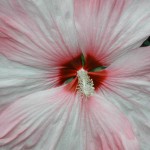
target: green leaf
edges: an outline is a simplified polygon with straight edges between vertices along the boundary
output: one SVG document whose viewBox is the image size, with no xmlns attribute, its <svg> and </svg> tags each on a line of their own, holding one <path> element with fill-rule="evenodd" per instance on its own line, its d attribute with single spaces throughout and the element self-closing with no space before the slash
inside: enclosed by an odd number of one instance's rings
<svg viewBox="0 0 150 150">
<path fill-rule="evenodd" d="M 72 77 L 68 79 L 64 82 L 66 84 L 71 82 L 75 77 Z"/>
<path fill-rule="evenodd" d="M 97 72 L 103 70 L 107 68 L 106 66 L 100 66 L 95 68 L 89 71 L 93 72 Z"/>
<path fill-rule="evenodd" d="M 150 40 L 149 42 L 148 40 L 144 42 L 145 47 L 146 46 L 150 46 Z"/>
<path fill-rule="evenodd" d="M 85 58 L 83 54 L 81 56 L 82 66 L 86 65 L 85 64 Z"/>
</svg>

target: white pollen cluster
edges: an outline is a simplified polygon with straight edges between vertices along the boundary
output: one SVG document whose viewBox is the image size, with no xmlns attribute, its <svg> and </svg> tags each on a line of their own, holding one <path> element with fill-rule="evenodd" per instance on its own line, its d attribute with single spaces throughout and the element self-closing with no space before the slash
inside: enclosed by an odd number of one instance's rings
<svg viewBox="0 0 150 150">
<path fill-rule="evenodd" d="M 94 92 L 94 88 L 95 90 L 94 86 L 92 78 L 91 80 L 89 76 L 88 77 L 88 72 L 83 69 L 79 69 L 81 70 L 77 71 L 78 83 L 78 85 L 77 90 L 82 94 L 87 97 L 91 96 Z"/>
</svg>

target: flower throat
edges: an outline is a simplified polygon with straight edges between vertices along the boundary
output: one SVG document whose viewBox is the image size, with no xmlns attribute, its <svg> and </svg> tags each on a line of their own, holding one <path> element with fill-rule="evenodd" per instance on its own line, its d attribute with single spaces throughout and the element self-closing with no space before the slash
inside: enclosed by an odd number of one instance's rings
<svg viewBox="0 0 150 150">
<path fill-rule="evenodd" d="M 76 91 L 83 96 L 88 97 L 90 97 L 102 84 L 106 77 L 106 75 L 107 73 L 105 69 L 107 67 L 99 61 L 96 57 L 96 56 L 90 54 L 86 54 L 85 58 L 83 54 L 81 54 L 71 59 L 66 61 L 62 64 L 60 64 L 62 69 L 60 69 L 60 80 L 59 84 L 64 84 L 64 83 L 68 85 L 67 88 L 70 92 L 74 92 Z"/>
</svg>

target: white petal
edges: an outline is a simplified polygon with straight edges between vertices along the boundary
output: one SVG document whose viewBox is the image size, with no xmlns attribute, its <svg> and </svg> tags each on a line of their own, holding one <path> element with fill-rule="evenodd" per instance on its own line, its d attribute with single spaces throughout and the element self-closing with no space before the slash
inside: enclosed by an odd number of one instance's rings
<svg viewBox="0 0 150 150">
<path fill-rule="evenodd" d="M 59 150 L 70 149 L 74 150 L 78 149 L 79 150 L 83 150 L 83 144 L 80 130 L 80 126 L 79 121 L 80 123 L 79 113 L 80 105 L 81 101 L 77 101 L 73 94 L 68 94 L 64 89 L 64 87 L 58 88 L 32 94 L 17 101 L 9 107 L 3 111 L 3 112 L 0 116 L 0 147 L 8 150 L 20 150 L 24 149 L 39 150 Z"/>
<path fill-rule="evenodd" d="M 48 69 L 55 66 L 65 59 L 73 57 L 81 53 L 79 50 L 77 40 L 75 33 L 75 30 L 73 18 L 73 8 L 72 1 L 68 0 L 63 1 L 63 2 L 59 0 L 55 1 L 52 0 L 48 1 L 46 0 L 42 1 L 16 0 L 11 1 L 9 0 L 1 0 L 0 3 L 0 52 L 12 60 L 18 61 L 25 64 L 35 66 L 44 69 Z"/>
<path fill-rule="evenodd" d="M 103 85 L 105 85 L 100 89 L 102 95 L 104 95 L 106 99 L 117 106 L 120 110 L 124 112 L 132 124 L 132 125 L 137 136 L 141 147 L 141 150 L 146 150 L 150 149 L 150 145 L 149 141 L 150 137 L 150 87 L 150 54 L 149 47 L 145 47 L 147 48 L 140 48 L 128 53 L 117 60 L 109 67 L 107 68 L 108 70 L 108 75 L 107 79 Z"/>
<path fill-rule="evenodd" d="M 149 106 L 150 104 L 150 100 L 149 96 L 150 90 L 146 89 L 146 87 L 133 84 L 125 84 L 120 82 L 120 85 L 113 83 L 113 86 L 110 86 L 109 84 L 109 88 L 105 88 L 102 90 L 101 90 L 105 96 L 106 99 L 117 106 L 120 110 L 124 112 L 131 123 L 135 133 L 138 139 L 141 149 L 142 150 L 146 150 L 150 149 L 149 138 L 150 140 L 150 110 Z M 145 89 L 140 89 L 143 88 Z"/>
<path fill-rule="evenodd" d="M 120 77 L 135 77 L 148 76 L 150 73 L 150 46 L 147 47 L 136 49 L 125 54 L 121 57 L 115 60 L 107 69 L 109 72 L 109 77 L 116 78 L 117 78 L 118 81 Z"/>
<path fill-rule="evenodd" d="M 79 37 L 79 42 L 82 48 L 85 53 L 94 53 L 97 57 L 101 63 L 109 64 L 118 58 L 118 57 L 126 52 L 131 50 L 140 46 L 143 42 L 150 34 L 150 1 L 146 0 L 91 0 L 93 1 L 87 0 L 75 0 L 75 22 Z"/>
<path fill-rule="evenodd" d="M 84 116 L 86 140 L 86 150 L 134 150 L 138 150 L 139 146 L 135 135 L 130 124 L 130 123 L 124 114 L 117 109 L 117 107 L 116 107 L 106 100 L 103 96 L 96 95 L 87 100 L 87 101 L 83 107 L 84 109 Z"/>
<path fill-rule="evenodd" d="M 42 90 L 47 89 L 53 86 L 54 82 L 54 79 L 53 81 L 48 78 L 48 73 L 45 71 L 40 70 L 29 66 L 25 66 L 21 64 L 20 64 L 10 61 L 4 57 L 0 56 L 0 111 L 5 107 L 7 107 L 10 103 L 23 96 Z"/>
<path fill-rule="evenodd" d="M 97 150 L 101 147 L 102 150 L 110 150 L 114 149 L 118 150 L 122 149 L 127 150 L 138 150 L 138 144 L 131 127 L 129 122 L 121 112 L 116 108 L 100 96 L 96 96 L 92 97 L 87 101 L 83 100 L 77 95 L 68 93 L 65 89 L 65 87 L 58 88 L 32 94 L 21 99 L 17 101 L 9 107 L 3 111 L 3 112 L 0 116 L 0 148 L 8 150 L 18 150 L 27 149 L 36 150 L 40 149 L 45 150 L 62 150 L 66 149 L 71 150 Z"/>
</svg>

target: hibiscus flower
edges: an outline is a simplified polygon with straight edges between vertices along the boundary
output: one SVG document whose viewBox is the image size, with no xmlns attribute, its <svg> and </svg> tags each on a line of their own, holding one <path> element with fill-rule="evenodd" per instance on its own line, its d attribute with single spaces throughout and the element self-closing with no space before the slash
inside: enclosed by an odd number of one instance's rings
<svg viewBox="0 0 150 150">
<path fill-rule="evenodd" d="M 140 150 L 149 150 L 150 148 L 150 77 L 150 47 L 138 48 L 150 34 L 150 0 L 0 0 L 0 100 L 0 149 L 3 150 Z"/>
</svg>

